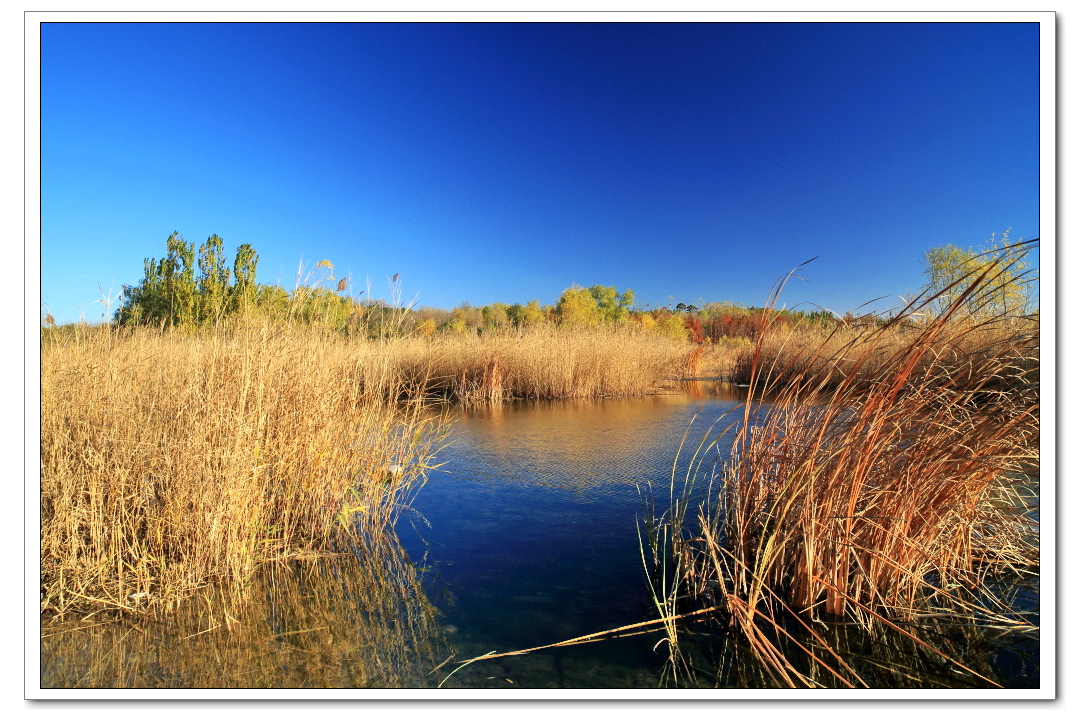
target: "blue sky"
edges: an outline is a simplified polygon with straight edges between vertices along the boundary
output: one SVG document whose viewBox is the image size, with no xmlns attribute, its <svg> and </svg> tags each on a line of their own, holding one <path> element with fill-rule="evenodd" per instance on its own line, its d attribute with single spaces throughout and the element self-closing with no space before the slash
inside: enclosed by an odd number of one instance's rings
<svg viewBox="0 0 1080 722">
<path fill-rule="evenodd" d="M 777 277 L 817 255 L 781 299 L 789 306 L 817 304 L 842 313 L 883 295 L 879 310 L 922 285 L 922 252 L 936 244 L 979 245 L 1010 227 L 1013 239 L 1039 236 L 1039 59 L 1038 24 L 987 23 L 221 24 L 47 23 L 41 26 L 41 295 L 58 322 L 101 317 L 97 298 L 140 280 L 145 256 L 161 257 L 174 229 L 198 244 L 216 232 L 229 250 L 248 242 L 260 252 L 259 281 L 293 286 L 298 265 L 327 260 L 375 298 L 388 298 L 387 279 L 400 273 L 405 300 L 446 308 L 462 303 L 553 301 L 570 284 L 631 287 L 641 307 L 723 300 L 762 305 Z"/>
</svg>

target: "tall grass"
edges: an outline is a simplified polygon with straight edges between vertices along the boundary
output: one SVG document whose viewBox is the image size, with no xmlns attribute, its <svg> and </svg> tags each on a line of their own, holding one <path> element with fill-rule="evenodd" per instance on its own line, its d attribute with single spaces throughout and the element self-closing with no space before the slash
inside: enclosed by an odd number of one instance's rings
<svg viewBox="0 0 1080 722">
<path fill-rule="evenodd" d="M 41 368 L 41 609 L 51 613 L 109 608 L 128 610 L 172 604 L 212 581 L 244 582 L 260 563 L 331 548 L 341 532 L 377 534 L 390 523 L 404 495 L 422 478 L 437 436 L 435 425 L 417 406 L 397 404 L 396 383 L 385 354 L 372 344 L 359 349 L 336 336 L 281 324 L 240 324 L 210 331 L 101 329 L 43 342 Z"/>
<path fill-rule="evenodd" d="M 688 360 L 693 351 L 689 344 L 627 327 L 568 328 L 546 325 L 499 333 L 489 332 L 482 335 L 442 335 L 429 338 L 415 337 L 395 346 L 393 362 L 404 384 L 428 394 L 442 396 L 466 403 L 499 401 L 514 398 L 537 399 L 566 399 L 640 395 L 653 392 L 683 374 Z"/>
<path fill-rule="evenodd" d="M 899 359 L 912 361 L 912 380 L 950 386 L 984 402 L 999 397 L 1003 402 L 1020 394 L 1038 394 L 1038 321 L 1035 317 L 973 316 L 957 309 L 943 325 L 940 317 L 933 319 L 900 318 L 884 325 L 879 322 L 842 324 L 827 332 L 807 326 L 780 326 L 767 330 L 755 344 L 748 343 L 731 357 L 730 378 L 736 382 L 774 389 L 796 386 L 825 392 L 843 386 L 858 392 L 891 376 Z M 923 378 L 930 373 L 934 379 Z"/>
<path fill-rule="evenodd" d="M 651 533 L 654 550 L 669 578 L 658 583 L 658 605 L 666 617 L 687 606 L 722 608 L 725 622 L 778 686 L 862 686 L 864 681 L 838 649 L 826 643 L 818 622 L 845 619 L 868 630 L 889 629 L 941 656 L 947 653 L 922 640 L 909 624 L 926 618 L 995 625 L 1021 634 L 1038 633 L 1004 595 L 1006 577 L 1038 575 L 1038 529 L 1028 480 L 1038 471 L 1038 332 L 1033 322 L 1001 317 L 974 319 L 964 314 L 964 299 L 988 282 L 989 273 L 977 278 L 949 309 L 927 321 L 914 322 L 934 299 L 921 299 L 900 316 L 909 323 L 842 331 L 816 339 L 802 332 L 773 339 L 766 331 L 744 358 L 745 381 L 771 400 L 767 408 L 750 401 L 743 405 L 729 456 L 707 463 L 703 445 L 694 458 L 699 472 L 680 487 L 673 478 L 670 508 L 655 518 Z M 690 673 L 678 652 L 678 631 L 668 632 L 676 672 Z M 708 486 L 705 501 L 691 505 L 695 484 Z"/>
</svg>

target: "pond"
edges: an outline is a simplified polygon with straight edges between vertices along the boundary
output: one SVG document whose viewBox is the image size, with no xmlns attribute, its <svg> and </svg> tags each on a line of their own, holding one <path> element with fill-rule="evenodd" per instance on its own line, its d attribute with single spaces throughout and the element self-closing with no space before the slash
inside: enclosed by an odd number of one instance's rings
<svg viewBox="0 0 1080 722">
<path fill-rule="evenodd" d="M 658 631 L 474 662 L 458 669 L 461 659 L 539 647 L 657 619 L 643 559 L 652 555 L 639 541 L 649 487 L 663 504 L 672 478 L 703 437 L 720 435 L 735 413 L 709 431 L 710 425 L 742 404 L 746 391 L 729 385 L 696 383 L 676 392 L 643 398 L 564 402 L 522 402 L 456 411 L 447 446 L 437 456 L 440 464 L 401 514 L 396 529 L 400 545 L 352 550 L 353 554 L 298 561 L 287 568 L 266 569 L 253 583 L 243 603 L 225 602 L 205 592 L 172 615 L 159 619 L 80 624 L 45 630 L 42 641 L 42 687 L 231 688 L 392 688 L 611 689 L 664 687 L 667 650 Z M 1038 643 L 990 643 L 983 658 L 1007 687 L 1038 687 Z M 848 629 L 852 647 L 870 659 L 878 647 L 900 647 L 895 639 L 869 640 Z M 748 686 L 744 678 L 704 676 L 702 686 Z M 723 630 L 701 625 L 701 639 L 724 639 Z M 951 687 L 949 675 L 935 667 L 926 672 Z"/>
</svg>

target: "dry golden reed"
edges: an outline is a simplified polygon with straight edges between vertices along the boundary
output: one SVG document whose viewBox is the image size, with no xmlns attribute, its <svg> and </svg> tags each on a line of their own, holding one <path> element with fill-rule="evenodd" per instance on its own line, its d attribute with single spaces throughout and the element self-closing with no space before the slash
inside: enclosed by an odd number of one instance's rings
<svg viewBox="0 0 1080 722">
<path fill-rule="evenodd" d="M 445 334 L 428 339 L 416 337 L 394 347 L 394 363 L 404 383 L 411 387 L 424 387 L 424 393 L 444 396 L 466 403 L 498 401 L 513 398 L 540 399 L 564 399 L 631 396 L 650 393 L 682 376 L 693 348 L 688 344 L 627 327 L 563 328 L 545 325 L 517 331 L 462 335 Z"/>
<path fill-rule="evenodd" d="M 213 580 L 243 582 L 260 563 L 329 547 L 335 530 L 351 530 L 354 517 L 371 534 L 390 521 L 402 494 L 423 475 L 434 438 L 432 422 L 416 408 L 397 403 L 393 376 L 377 343 L 357 347 L 335 336 L 276 324 L 238 324 L 232 328 L 201 332 L 98 329 L 43 343 L 41 367 L 41 611 L 60 613 L 73 609 L 132 609 L 172 603 Z M 402 466 L 404 474 L 388 474 L 391 463 Z"/>
<path fill-rule="evenodd" d="M 752 375 L 758 385 L 769 384 L 776 388 L 793 385 L 812 386 L 824 391 L 840 384 L 861 387 L 873 385 L 892 372 L 897 359 L 903 357 L 912 361 L 911 373 L 917 376 L 932 370 L 936 381 L 969 391 L 1037 391 L 1039 325 L 1035 318 L 977 318 L 957 312 L 950 316 L 947 324 L 915 319 L 883 325 L 873 322 L 842 324 L 827 332 L 815 327 L 798 325 L 771 329 L 755 343 L 746 343 L 731 359 L 730 377 L 736 382 L 749 383 Z"/>
</svg>

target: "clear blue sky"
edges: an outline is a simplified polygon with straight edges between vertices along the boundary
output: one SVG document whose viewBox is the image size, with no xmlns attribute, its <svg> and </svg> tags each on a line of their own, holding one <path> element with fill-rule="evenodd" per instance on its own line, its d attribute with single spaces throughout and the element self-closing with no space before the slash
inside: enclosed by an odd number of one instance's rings
<svg viewBox="0 0 1080 722">
<path fill-rule="evenodd" d="M 1011 226 L 1013 239 L 1038 236 L 1039 25 L 986 23 L 436 24 L 58 24 L 41 26 L 41 298 L 58 321 L 100 318 L 99 294 L 140 281 L 144 257 L 165 255 L 165 240 L 174 229 L 198 244 L 216 232 L 229 250 L 248 242 L 260 252 L 259 281 L 293 286 L 297 265 L 328 259 L 362 291 L 369 277 L 373 298 L 388 298 L 387 279 L 400 272 L 405 300 L 446 308 L 462 303 L 554 301 L 569 284 L 630 286 L 641 306 L 726 300 L 761 305 L 775 280 L 801 262 L 820 255 L 783 296 L 788 306 L 815 303 L 842 313 L 877 297 L 912 292 L 923 283 L 921 254 L 934 244 L 978 245 Z"/>
</svg>

